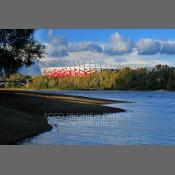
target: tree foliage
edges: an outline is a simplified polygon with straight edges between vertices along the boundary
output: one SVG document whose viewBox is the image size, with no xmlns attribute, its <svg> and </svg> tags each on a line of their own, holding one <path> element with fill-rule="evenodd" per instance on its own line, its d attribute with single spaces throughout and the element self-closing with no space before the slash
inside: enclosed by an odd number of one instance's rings
<svg viewBox="0 0 175 175">
<path fill-rule="evenodd" d="M 34 31 L 36 30 L 30 29 L 0 29 L 0 73 L 1 75 L 3 71 L 6 74 L 10 74 L 16 72 L 17 72 L 18 68 L 22 66 L 31 66 L 34 61 L 35 60 L 42 57 L 44 50 L 44 46 L 35 40 L 34 35 Z"/>
</svg>

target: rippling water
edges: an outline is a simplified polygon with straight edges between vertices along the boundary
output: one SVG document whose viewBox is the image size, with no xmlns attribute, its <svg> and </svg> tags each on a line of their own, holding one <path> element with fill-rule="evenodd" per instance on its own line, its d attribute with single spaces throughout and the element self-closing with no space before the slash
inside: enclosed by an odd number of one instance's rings
<svg viewBox="0 0 175 175">
<path fill-rule="evenodd" d="M 85 144 L 89 145 L 96 144 L 132 145 L 149 144 L 175 144 L 175 92 L 157 91 L 152 92 L 118 91 L 76 91 L 71 90 L 67 91 L 59 91 L 59 93 L 64 94 L 77 95 L 82 96 L 102 98 L 117 100 L 124 100 L 129 101 L 134 103 L 113 104 L 110 106 L 114 106 L 121 107 L 128 110 L 124 113 L 119 113 L 111 114 L 100 116 L 83 116 L 75 117 L 77 116 L 65 117 L 49 118 L 48 121 L 54 127 L 51 131 L 41 134 L 32 138 L 27 139 L 21 144 L 49 144 L 53 145 L 62 144 Z M 57 91 L 43 91 L 47 93 L 53 92 L 57 93 Z"/>
</svg>

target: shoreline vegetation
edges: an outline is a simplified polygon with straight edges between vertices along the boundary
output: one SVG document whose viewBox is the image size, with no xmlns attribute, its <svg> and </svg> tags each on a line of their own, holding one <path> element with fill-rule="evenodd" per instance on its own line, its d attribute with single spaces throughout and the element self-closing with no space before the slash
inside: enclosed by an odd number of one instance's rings
<svg viewBox="0 0 175 175">
<path fill-rule="evenodd" d="M 119 101 L 102 99 L 83 97 L 67 95 L 61 95 L 41 93 L 22 91 L 24 90 L 5 90 L 1 89 L 0 92 L 0 144 L 15 144 L 19 141 L 29 137 L 34 136 L 47 131 L 51 130 L 52 128 L 47 121 L 48 116 L 54 114 L 61 114 L 62 116 L 70 114 L 84 115 L 87 114 L 99 114 L 121 112 L 125 112 L 126 110 L 119 108 L 101 106 L 105 104 L 120 103 L 127 103 L 124 101 Z"/>
<path fill-rule="evenodd" d="M 145 91 L 164 90 L 171 91 L 175 91 L 175 67 L 171 67 L 167 65 L 158 65 L 153 68 L 140 68 L 134 69 L 127 67 L 119 69 L 113 70 L 109 69 L 105 69 L 87 76 L 67 77 L 57 77 L 53 78 L 45 76 L 37 76 L 31 77 L 27 76 L 23 76 L 19 74 L 13 74 L 8 77 L 7 80 L 12 81 L 21 81 L 28 80 L 28 83 L 24 86 L 16 86 L 10 83 L 5 85 L 4 84 L 4 88 L 21 88 L 38 90 L 43 89 L 67 90 L 126 90 Z"/>
<path fill-rule="evenodd" d="M 54 78 L 50 78 L 45 76 L 41 76 L 35 77 L 32 80 L 29 84 L 28 87 L 34 89 L 52 89 L 57 88 L 63 90 L 70 90 L 68 89 L 75 90 L 91 89 L 114 90 L 141 90 L 145 91 L 158 90 L 165 90 L 174 91 L 175 89 L 175 69 L 174 67 L 170 67 L 166 65 L 158 65 L 153 68 L 142 68 L 132 69 L 128 67 L 123 68 L 118 70 L 102 70 L 101 72 L 97 72 L 93 74 L 84 77 L 76 77 Z"/>
</svg>

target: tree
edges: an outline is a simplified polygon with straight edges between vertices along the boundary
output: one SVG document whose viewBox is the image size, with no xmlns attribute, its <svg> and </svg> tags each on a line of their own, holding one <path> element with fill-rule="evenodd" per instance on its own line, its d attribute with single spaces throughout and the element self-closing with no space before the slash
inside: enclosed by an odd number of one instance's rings
<svg viewBox="0 0 175 175">
<path fill-rule="evenodd" d="M 44 50 L 44 45 L 41 44 L 35 40 L 34 35 L 34 31 L 36 30 L 30 29 L 0 29 L 0 74 L 1 76 L 4 72 L 7 75 L 17 72 L 17 71 L 21 66 L 25 66 L 27 67 L 32 65 L 35 60 L 40 58 L 43 56 Z"/>
</svg>

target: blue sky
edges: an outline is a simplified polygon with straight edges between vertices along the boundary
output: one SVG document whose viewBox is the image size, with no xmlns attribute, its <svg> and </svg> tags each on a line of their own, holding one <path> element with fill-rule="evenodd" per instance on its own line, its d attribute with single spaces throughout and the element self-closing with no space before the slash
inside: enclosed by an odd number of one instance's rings
<svg viewBox="0 0 175 175">
<path fill-rule="evenodd" d="M 123 64 L 131 65 L 136 64 L 140 66 L 154 66 L 158 64 L 166 64 L 171 66 L 175 66 L 175 29 L 40 29 L 35 32 L 35 38 L 40 42 L 46 45 L 45 55 L 41 62 L 48 62 L 52 60 L 59 62 L 59 60 L 67 61 L 72 62 L 78 62 L 82 63 L 86 62 L 90 59 L 94 61 L 98 64 L 106 65 Z M 34 65 L 28 72 L 34 72 L 40 66 Z"/>
<path fill-rule="evenodd" d="M 134 41 L 138 40 L 142 38 L 148 38 L 166 40 L 170 40 L 175 39 L 175 29 L 52 29 L 54 34 L 57 35 L 62 35 L 66 37 L 70 42 L 88 41 L 101 42 L 108 42 L 110 35 L 116 32 L 122 34 L 120 35 L 124 36 L 131 38 Z M 47 32 L 48 34 L 49 29 L 38 29 L 36 33 L 36 38 L 41 42 L 46 42 L 48 39 Z"/>
</svg>

